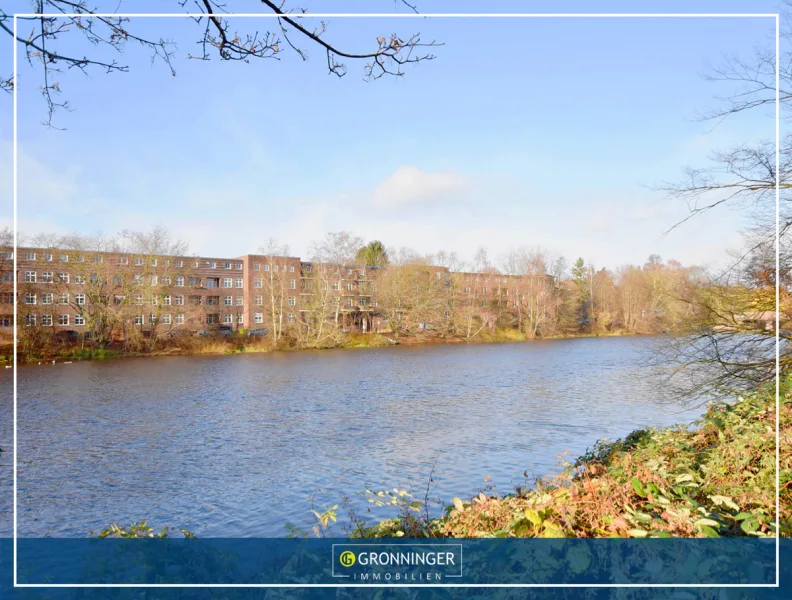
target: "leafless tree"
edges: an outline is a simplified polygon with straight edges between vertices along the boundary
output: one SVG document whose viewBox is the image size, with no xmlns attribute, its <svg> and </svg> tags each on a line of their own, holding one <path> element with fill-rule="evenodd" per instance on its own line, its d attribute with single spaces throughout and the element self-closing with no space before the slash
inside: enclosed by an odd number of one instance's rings
<svg viewBox="0 0 792 600">
<path fill-rule="evenodd" d="M 789 341 L 789 266 L 792 218 L 792 134 L 783 134 L 777 149 L 774 139 L 739 144 L 727 150 L 713 153 L 707 166 L 686 169 L 684 180 L 664 187 L 672 196 L 684 200 L 689 208 L 688 216 L 670 228 L 679 228 L 690 218 L 698 218 L 719 207 L 728 205 L 747 209 L 752 226 L 745 236 L 743 249 L 734 253 L 732 262 L 703 286 L 693 311 L 702 321 L 686 347 L 683 339 L 669 343 L 661 354 L 665 358 L 676 357 L 675 377 L 680 391 L 696 397 L 722 393 L 731 386 L 737 389 L 754 386 L 776 376 L 776 333 L 779 339 L 782 367 L 788 363 Z M 773 48 L 757 48 L 750 58 L 731 56 L 705 75 L 710 80 L 734 84 L 731 94 L 717 97 L 717 106 L 699 116 L 716 126 L 726 119 L 745 112 L 765 110 L 770 138 L 777 92 L 780 102 L 780 118 L 787 120 L 792 102 L 792 53 L 789 49 L 790 33 L 787 29 L 779 58 L 779 87 L 776 86 L 776 56 Z M 780 271 L 776 277 L 776 185 L 779 195 L 779 239 Z M 769 326 L 767 315 L 779 312 L 780 329 Z M 776 305 L 775 286 L 779 282 L 780 302 Z"/>
<path fill-rule="evenodd" d="M 199 52 L 186 55 L 191 59 L 207 61 L 215 57 L 225 61 L 280 60 L 283 51 L 291 50 L 303 60 L 309 59 L 308 47 L 318 48 L 326 57 L 328 72 L 342 78 L 347 72 L 346 61 L 362 61 L 364 78 L 375 80 L 387 75 L 400 77 L 404 75 L 404 67 L 435 58 L 429 49 L 441 45 L 434 41 L 424 42 L 419 32 L 404 36 L 394 33 L 376 34 L 373 46 L 363 50 L 348 49 L 344 43 L 330 38 L 326 22 L 315 23 L 305 7 L 289 5 L 289 0 L 249 2 L 265 13 L 275 14 L 272 30 L 239 30 L 240 22 L 227 16 L 228 5 L 216 0 L 174 0 L 173 4 L 191 14 L 200 30 L 197 41 Z M 41 88 L 47 107 L 46 124 L 52 126 L 56 109 L 70 109 L 68 102 L 61 99 L 62 89 L 58 75 L 64 70 L 78 69 L 88 75 L 94 72 L 127 72 L 129 67 L 117 59 L 131 43 L 149 52 L 153 62 L 161 63 L 171 75 L 176 76 L 175 62 L 177 49 L 175 43 L 165 38 L 154 39 L 138 33 L 129 17 L 97 16 L 118 13 L 119 3 L 81 0 L 31 0 L 31 13 L 39 16 L 17 17 L 16 41 L 21 45 L 26 61 L 41 68 Z M 66 49 L 70 37 L 82 37 L 94 47 L 94 53 L 89 56 L 76 54 Z M 13 16 L 0 9 L 0 30 L 14 37 Z M 0 79 L 0 88 L 11 91 L 15 83 L 11 76 Z M 413 12 L 417 9 L 405 0 L 400 3 Z"/>
</svg>

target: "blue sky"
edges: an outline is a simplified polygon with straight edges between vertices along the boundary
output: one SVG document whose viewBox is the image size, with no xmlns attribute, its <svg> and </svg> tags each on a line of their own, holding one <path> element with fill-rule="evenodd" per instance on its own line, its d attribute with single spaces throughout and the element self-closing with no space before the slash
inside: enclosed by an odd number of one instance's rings
<svg viewBox="0 0 792 600">
<path fill-rule="evenodd" d="M 283 60 L 245 64 L 187 60 L 201 30 L 187 19 L 137 19 L 130 24 L 139 33 L 170 38 L 177 44 L 176 78 L 134 46 L 117 59 L 130 65 L 129 74 L 64 73 L 59 82 L 74 111 L 56 115 L 63 132 L 41 127 L 45 112 L 35 71 L 21 63 L 19 83 L 19 222 L 22 232 L 106 232 L 163 225 L 188 242 L 193 253 L 233 256 L 255 251 L 271 237 L 289 245 L 293 254 L 308 256 L 311 243 L 328 231 L 348 230 L 365 238 L 427 252 L 456 250 L 466 260 L 482 245 L 494 260 L 510 248 L 540 245 L 574 260 L 579 255 L 601 267 L 643 262 L 651 252 L 686 263 L 717 264 L 737 244 L 747 216 L 737 210 L 721 209 L 707 220 L 696 219 L 663 238 L 662 233 L 686 214 L 685 206 L 653 188 L 680 179 L 684 166 L 704 166 L 710 153 L 738 143 L 775 136 L 772 109 L 730 120 L 715 129 L 693 117 L 718 105 L 713 96 L 734 91 L 700 76 L 726 54 L 749 56 L 755 46 L 773 43 L 774 25 L 770 19 L 329 19 L 327 38 L 351 50 L 370 48 L 375 37 L 395 31 L 443 41 L 436 59 L 407 70 L 405 78 L 363 82 L 361 64 L 350 62 L 347 77 L 328 76 L 322 52 L 307 43 L 308 63 L 286 52 Z M 525 12 L 776 12 L 776 2 L 491 2 L 486 10 Z M 406 11 L 388 0 L 380 2 L 307 2 L 324 10 Z M 481 3 L 420 1 L 420 11 L 481 12 Z M 183 11 L 175 1 L 122 3 L 131 12 Z M 247 19 L 234 22 L 239 31 L 272 27 L 272 21 Z M 11 119 L 6 117 L 0 127 L 4 155 L 10 157 Z M 234 2 L 236 11 L 258 12 L 257 1 Z M 3 52 L 1 70 L 11 72 L 10 53 Z M 0 214 L 0 225 L 10 222 L 10 185 L 8 211 Z M 0 99 L 10 118 L 11 98 Z"/>
</svg>

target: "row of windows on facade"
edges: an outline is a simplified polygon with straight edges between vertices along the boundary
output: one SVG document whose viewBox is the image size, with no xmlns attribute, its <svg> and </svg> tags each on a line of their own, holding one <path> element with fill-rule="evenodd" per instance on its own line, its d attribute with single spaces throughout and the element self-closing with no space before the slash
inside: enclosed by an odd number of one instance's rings
<svg viewBox="0 0 792 600">
<path fill-rule="evenodd" d="M 207 267 L 211 269 L 223 268 L 227 270 L 243 270 L 243 263 L 237 262 L 207 261 L 197 260 L 193 262 L 195 268 Z M 136 266 L 144 266 L 148 260 L 150 266 L 171 266 L 171 259 L 161 259 L 155 258 L 147 259 L 140 257 L 135 257 L 132 262 Z M 85 262 L 82 255 L 59 254 L 58 258 L 60 262 L 69 262 L 70 258 L 75 262 Z M 36 261 L 38 256 L 37 252 L 25 252 L 22 257 L 28 261 Z M 270 271 L 270 265 L 257 263 L 253 265 L 255 271 Z M 128 256 L 117 256 L 116 265 L 130 265 Z M 42 260 L 50 262 L 54 261 L 54 254 L 45 252 L 40 254 Z M 104 263 L 104 257 L 96 254 L 91 261 L 95 263 Z M 185 266 L 185 260 L 178 259 L 173 262 L 176 267 L 181 268 Z M 4 258 L 8 260 L 13 259 L 13 252 L 4 250 Z M 294 272 L 294 265 L 283 265 L 283 271 Z M 311 265 L 307 264 L 303 266 L 306 272 L 311 272 Z M 276 264 L 271 267 L 274 272 L 278 272 L 280 266 Z M 347 271 L 351 274 L 351 269 Z"/>
<path fill-rule="evenodd" d="M 26 314 L 23 320 L 25 326 L 31 327 L 39 324 L 43 326 L 52 326 L 56 323 L 60 326 L 85 326 L 85 318 L 81 315 L 59 314 L 53 320 L 53 315 L 49 314 L 38 315 L 34 314 Z M 168 314 L 150 314 L 147 319 L 148 324 L 181 325 L 185 324 L 185 314 L 178 314 L 174 316 Z M 244 325 L 244 315 L 223 315 L 211 314 L 206 317 L 206 324 L 231 324 L 235 322 L 240 325 Z M 1 316 L 0 321 L 0 327 L 13 327 L 13 316 Z M 146 321 L 145 315 L 135 315 L 132 319 L 133 325 L 143 325 Z M 264 324 L 264 313 L 254 313 L 253 320 L 254 324 Z M 294 323 L 296 317 L 292 314 L 287 314 L 287 323 Z"/>
<path fill-rule="evenodd" d="M 185 295 L 172 295 L 154 296 L 146 298 L 141 294 L 131 296 L 134 304 L 141 305 L 148 301 L 153 305 L 158 305 L 161 301 L 163 305 L 185 305 Z M 35 305 L 39 299 L 42 305 L 53 304 L 56 295 L 52 293 L 43 293 L 39 295 L 32 292 L 25 292 L 23 296 L 23 303 L 29 305 Z M 62 293 L 57 295 L 57 304 L 69 304 L 72 297 L 75 305 L 86 305 L 86 294 L 76 294 Z M 222 306 L 244 306 L 244 296 L 222 296 Z M 3 293 L 0 297 L 0 303 L 7 304 L 13 303 L 13 293 Z M 221 305 L 221 296 L 207 296 L 206 305 Z M 200 305 L 202 296 L 188 296 L 189 304 Z M 126 300 L 126 296 L 114 296 L 114 305 L 122 305 Z M 263 305 L 263 297 L 259 296 L 256 300 L 259 305 Z M 296 300 L 293 296 L 290 300 L 294 300 L 296 305 Z"/>
<path fill-rule="evenodd" d="M 233 262 L 203 261 L 199 260 L 194 262 L 194 267 L 199 268 L 205 265 L 212 269 L 220 268 L 242 270 L 244 263 Z M 136 256 L 133 260 L 133 264 L 137 266 L 143 266 L 148 262 L 152 267 L 161 266 L 171 266 L 171 260 L 154 258 L 148 259 Z M 76 255 L 60 254 L 57 259 L 61 262 L 69 262 L 70 260 L 81 263 L 85 262 L 83 255 Z M 28 261 L 36 261 L 38 256 L 36 252 L 25 252 L 22 257 Z M 129 256 L 120 256 L 116 258 L 116 265 L 129 265 Z M 40 259 L 44 261 L 51 262 L 55 259 L 52 253 L 45 252 L 40 254 Z M 92 259 L 93 263 L 104 263 L 104 257 L 100 255 L 94 255 Z M 179 268 L 184 267 L 185 262 L 182 258 L 174 261 L 175 266 Z M 13 252 L 9 251 L 4 251 L 4 258 L 8 260 L 13 259 Z"/>
<path fill-rule="evenodd" d="M 59 293 L 61 294 L 25 292 L 22 296 L 24 305 L 35 305 L 39 303 L 43 305 L 55 304 L 57 295 L 57 304 L 69 304 L 73 301 L 75 305 L 86 305 L 87 298 L 85 294 Z M 132 302 L 138 306 L 149 302 L 153 305 L 161 304 L 167 306 L 174 305 L 181 306 L 185 305 L 185 301 L 190 305 L 198 306 L 202 305 L 203 296 L 165 295 L 145 298 L 142 294 L 132 295 Z M 244 296 L 205 296 L 206 306 L 244 306 Z M 370 305 L 377 306 L 377 300 L 368 301 L 367 297 L 346 297 L 344 304 L 349 307 Z M 0 298 L 0 304 L 13 304 L 14 298 L 13 293 L 1 293 Z M 126 302 L 126 296 L 115 295 L 114 300 L 114 305 L 120 305 Z M 254 296 L 254 302 L 256 306 L 264 306 L 264 296 Z M 288 305 L 293 307 L 297 305 L 297 299 L 294 295 L 287 298 Z M 335 304 L 340 304 L 340 298 L 335 298 L 331 301 Z"/>
<path fill-rule="evenodd" d="M 207 267 L 213 269 L 219 268 L 243 270 L 243 263 L 239 263 L 197 260 L 193 262 L 195 268 Z M 161 259 L 153 258 L 148 260 L 151 266 L 170 266 L 170 259 Z M 279 272 L 279 266 L 282 271 L 291 272 L 295 271 L 294 265 L 281 265 L 275 264 L 271 266 L 273 272 Z M 253 271 L 270 272 L 270 263 L 253 263 Z M 25 252 L 23 256 L 26 261 L 37 261 L 37 252 Z M 116 258 L 116 265 L 130 265 L 128 256 L 120 256 Z M 41 252 L 41 259 L 50 262 L 54 261 L 54 254 Z M 147 259 L 140 257 L 134 257 L 133 264 L 137 266 L 143 266 Z M 91 261 L 95 263 L 104 263 L 104 257 L 96 254 Z M 71 260 L 77 262 L 85 262 L 83 255 L 72 255 Z M 181 268 L 185 266 L 185 260 L 178 259 L 173 262 L 176 267 Z M 310 273 L 312 269 L 311 263 L 302 263 L 303 271 Z M 60 262 L 69 262 L 70 255 L 62 254 L 58 257 Z M 4 258 L 9 260 L 13 259 L 13 252 L 4 250 Z M 353 275 L 353 268 L 346 268 L 347 275 Z M 362 277 L 366 271 L 360 271 Z"/>
<path fill-rule="evenodd" d="M 70 274 L 65 272 L 41 272 L 40 280 L 37 271 L 24 271 L 23 282 L 28 283 L 70 283 Z M 167 286 L 173 284 L 178 287 L 184 287 L 185 283 L 192 287 L 201 287 L 201 277 L 193 277 L 175 276 L 177 277 L 151 275 L 150 282 L 153 287 L 161 284 Z M 206 278 L 206 288 L 244 288 L 244 278 L 223 278 L 221 287 L 221 278 Z M 82 285 L 86 283 L 86 278 L 81 275 L 74 275 L 74 284 Z M 100 283 L 100 276 L 93 272 L 88 278 L 91 284 Z M 120 286 L 123 282 L 123 277 L 117 273 L 113 278 L 114 285 Z M 143 283 L 143 275 L 133 274 L 134 283 Z"/>
<path fill-rule="evenodd" d="M 70 274 L 65 272 L 40 272 L 40 279 L 38 271 L 24 271 L 23 283 L 55 283 L 70 284 Z M 191 287 L 200 287 L 201 278 L 193 277 L 175 276 L 177 277 L 151 275 L 150 280 L 151 286 L 163 285 L 168 286 L 173 283 L 176 287 L 184 287 L 185 283 Z M 244 278 L 223 278 L 221 285 L 221 278 L 206 278 L 206 288 L 244 288 Z M 81 275 L 74 275 L 74 283 L 80 285 L 85 284 L 85 277 Z M 263 278 L 254 278 L 254 288 L 261 289 L 264 283 Z M 120 286 L 123 281 L 122 275 L 116 274 L 113 279 L 114 285 Z M 93 284 L 99 283 L 99 275 L 91 274 L 88 279 Z M 290 279 L 287 287 L 294 290 L 297 286 L 297 279 Z M 143 283 L 143 276 L 136 273 L 133 277 L 134 283 Z M 330 285 L 334 291 L 339 291 L 341 287 L 341 282 L 334 282 Z M 348 281 L 345 288 L 349 291 L 353 291 L 356 283 Z M 312 290 L 312 281 L 305 281 L 305 290 Z M 371 291 L 376 291 L 376 284 L 370 282 L 369 287 Z"/>
</svg>

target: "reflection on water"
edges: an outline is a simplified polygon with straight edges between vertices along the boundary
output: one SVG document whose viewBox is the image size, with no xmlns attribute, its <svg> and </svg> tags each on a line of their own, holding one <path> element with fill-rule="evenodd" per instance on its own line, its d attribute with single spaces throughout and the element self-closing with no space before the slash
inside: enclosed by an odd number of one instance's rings
<svg viewBox="0 0 792 600">
<path fill-rule="evenodd" d="M 19 368 L 19 532 L 21 536 L 83 536 L 108 524 L 148 519 L 151 524 L 185 527 L 200 536 L 283 536 L 285 523 L 311 525 L 311 497 L 319 510 L 349 494 L 353 506 L 366 518 L 367 503 L 357 492 L 401 487 L 423 496 L 434 464 L 434 497 L 469 496 L 483 487 L 485 476 L 504 494 L 525 483 L 524 472 L 531 478 L 558 470 L 558 453 L 581 454 L 599 438 L 619 438 L 639 427 L 691 421 L 699 412 L 661 401 L 659 388 L 642 375 L 642 353 L 652 347 L 652 338 L 595 338 L 514 344 L 387 348 L 356 351 L 326 351 L 219 357 L 173 357 Z M 10 452 L 2 455 L 2 536 L 10 533 Z M 3 373 L 1 448 L 10 447 L 11 372 Z"/>
</svg>

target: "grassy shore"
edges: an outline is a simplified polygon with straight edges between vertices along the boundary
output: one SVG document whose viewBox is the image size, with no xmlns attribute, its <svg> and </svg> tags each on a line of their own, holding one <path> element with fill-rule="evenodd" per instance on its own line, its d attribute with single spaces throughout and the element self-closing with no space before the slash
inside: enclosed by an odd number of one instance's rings
<svg viewBox="0 0 792 600">
<path fill-rule="evenodd" d="M 484 330 L 471 339 L 451 336 L 443 337 L 431 334 L 396 337 L 388 333 L 346 334 L 339 338 L 323 342 L 301 343 L 287 338 L 276 344 L 269 338 L 249 338 L 243 335 L 236 335 L 222 338 L 216 337 L 202 338 L 190 337 L 174 341 L 166 341 L 152 350 L 140 349 L 126 349 L 119 343 L 105 349 L 82 348 L 65 345 L 54 345 L 24 356 L 20 349 L 19 362 L 28 364 L 90 360 L 105 360 L 124 357 L 217 355 L 327 349 L 355 349 L 389 347 L 393 345 L 431 345 L 509 343 L 548 340 L 600 337 L 617 337 L 642 335 L 634 332 L 616 332 L 561 334 L 539 338 L 531 337 L 520 331 L 509 329 Z M 13 349 L 11 345 L 3 345 L 0 349 L 0 365 L 12 363 Z"/>
<path fill-rule="evenodd" d="M 455 499 L 440 518 L 428 519 L 425 504 L 402 491 L 371 493 L 370 502 L 393 507 L 400 515 L 371 527 L 353 523 L 353 537 L 677 537 L 775 536 L 775 385 L 770 385 L 732 403 L 714 403 L 694 426 L 639 430 L 614 443 L 601 443 L 565 469 L 560 476 L 539 481 L 535 489 L 518 491 L 502 498 L 482 494 L 467 501 Z M 782 537 L 792 535 L 792 373 L 782 379 L 780 410 L 780 516 Z"/>
</svg>

